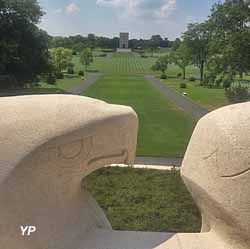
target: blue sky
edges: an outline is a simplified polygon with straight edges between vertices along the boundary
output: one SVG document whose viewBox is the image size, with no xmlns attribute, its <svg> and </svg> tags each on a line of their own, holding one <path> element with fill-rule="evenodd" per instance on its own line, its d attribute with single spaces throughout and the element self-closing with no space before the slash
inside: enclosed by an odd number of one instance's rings
<svg viewBox="0 0 250 249">
<path fill-rule="evenodd" d="M 66 36 L 79 34 L 84 35 L 91 33 L 109 37 L 118 36 L 120 32 L 130 32 L 131 38 L 149 38 L 154 34 L 158 34 L 173 39 L 180 36 L 185 30 L 188 23 L 193 22 L 204 21 L 209 14 L 212 5 L 219 0 L 52 0 L 39 0 L 40 4 L 46 13 L 41 22 L 40 27 L 46 30 L 49 34 Z"/>
</svg>

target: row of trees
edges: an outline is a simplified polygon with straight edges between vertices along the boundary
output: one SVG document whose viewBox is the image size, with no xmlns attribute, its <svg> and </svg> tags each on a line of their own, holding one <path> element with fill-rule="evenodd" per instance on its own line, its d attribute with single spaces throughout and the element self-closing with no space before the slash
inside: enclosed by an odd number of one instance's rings
<svg viewBox="0 0 250 249">
<path fill-rule="evenodd" d="M 211 13 L 207 21 L 200 23 L 189 24 L 187 30 L 183 35 L 179 46 L 173 49 L 169 56 L 166 56 L 158 60 L 158 61 L 154 67 L 155 70 L 165 72 L 167 67 L 162 71 L 163 66 L 169 63 L 174 63 L 182 69 L 184 79 L 186 75 L 186 66 L 193 64 L 199 68 L 200 74 L 200 80 L 202 84 L 215 84 L 220 85 L 222 82 L 226 88 L 237 78 L 243 79 L 243 76 L 250 73 L 250 7 L 248 1 L 240 0 L 228 0 L 223 3 L 218 3 L 213 6 Z"/>
<path fill-rule="evenodd" d="M 49 44 L 50 48 L 64 47 L 72 50 L 77 53 L 81 51 L 85 48 L 89 48 L 93 49 L 96 48 L 117 49 L 119 46 L 119 38 L 117 37 L 112 38 L 102 37 L 95 36 L 94 34 L 90 34 L 86 37 L 79 35 L 75 36 L 63 37 L 58 36 L 56 37 L 49 37 Z M 167 38 L 163 38 L 159 35 L 154 35 L 149 39 L 131 39 L 129 42 L 129 47 L 133 49 L 151 49 L 155 50 L 159 47 L 175 47 L 180 43 L 180 39 L 176 39 L 175 41 L 171 41 Z"/>
<path fill-rule="evenodd" d="M 49 74 L 59 75 L 60 78 L 62 76 L 61 72 L 67 70 L 72 72 L 74 71 L 73 69 L 75 65 L 72 63 L 73 55 L 73 51 L 69 49 L 61 47 L 57 47 L 59 48 L 54 48 L 49 50 L 49 54 L 50 66 Z M 87 68 L 93 61 L 93 54 L 91 50 L 86 48 L 81 51 L 80 56 L 80 60 L 81 64 L 85 67 L 85 71 Z"/>
</svg>

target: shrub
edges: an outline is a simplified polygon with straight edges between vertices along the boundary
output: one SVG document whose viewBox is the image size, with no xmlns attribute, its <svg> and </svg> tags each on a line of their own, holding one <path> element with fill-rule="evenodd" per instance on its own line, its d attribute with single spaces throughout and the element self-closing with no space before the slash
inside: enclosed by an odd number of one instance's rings
<svg viewBox="0 0 250 249">
<path fill-rule="evenodd" d="M 222 82 L 222 78 L 220 77 L 216 79 L 215 83 L 217 87 L 220 87 Z"/>
<path fill-rule="evenodd" d="M 64 78 L 64 74 L 61 72 L 56 72 L 56 78 L 59 79 L 63 79 Z"/>
<path fill-rule="evenodd" d="M 115 49 L 102 49 L 101 51 L 105 53 L 115 52 Z"/>
<path fill-rule="evenodd" d="M 74 74 L 74 69 L 70 67 L 69 69 L 68 67 L 67 73 L 70 74 Z"/>
<path fill-rule="evenodd" d="M 178 73 L 177 76 L 177 77 L 181 78 L 179 77 L 182 77 L 182 73 Z"/>
<path fill-rule="evenodd" d="M 133 52 L 140 54 L 144 54 L 145 52 L 145 50 L 141 49 L 133 49 Z"/>
<path fill-rule="evenodd" d="M 192 76 L 193 77 L 189 77 L 189 81 L 194 82 L 196 81 L 196 78 Z"/>
<path fill-rule="evenodd" d="M 99 57 L 107 57 L 107 54 L 105 53 L 101 53 L 103 54 L 99 54 Z"/>
<path fill-rule="evenodd" d="M 80 70 L 78 74 L 80 76 L 84 76 L 84 71 L 82 70 Z"/>
<path fill-rule="evenodd" d="M 185 83 L 181 83 L 180 86 L 180 88 L 184 88 L 183 89 L 187 88 L 187 84 Z"/>
<path fill-rule="evenodd" d="M 148 58 L 148 56 L 146 55 L 141 55 L 141 58 Z"/>
<path fill-rule="evenodd" d="M 231 87 L 232 81 L 229 79 L 224 79 L 223 82 L 223 88 L 227 89 Z"/>
<path fill-rule="evenodd" d="M 226 95 L 230 102 L 235 103 L 239 103 L 243 102 L 248 101 L 250 100 L 250 92 L 249 88 L 243 87 L 240 84 L 239 86 L 233 87 L 226 89 Z"/>
<path fill-rule="evenodd" d="M 47 83 L 50 84 L 55 84 L 56 82 L 56 78 L 55 74 L 50 73 L 49 75 L 48 73 L 47 79 Z"/>
<path fill-rule="evenodd" d="M 162 73 L 160 78 L 163 79 L 167 79 L 167 75 L 164 73 Z"/>
</svg>

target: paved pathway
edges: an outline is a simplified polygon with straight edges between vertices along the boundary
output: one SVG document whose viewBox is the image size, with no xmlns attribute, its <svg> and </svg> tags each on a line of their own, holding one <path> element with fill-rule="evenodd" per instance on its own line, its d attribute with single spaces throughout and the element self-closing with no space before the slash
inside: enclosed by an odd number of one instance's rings
<svg viewBox="0 0 250 249">
<path fill-rule="evenodd" d="M 93 84 L 96 80 L 102 76 L 102 74 L 100 73 L 91 73 L 91 75 L 90 73 L 86 79 L 81 81 L 79 84 L 80 85 L 77 85 L 71 88 L 67 89 L 66 88 L 67 93 L 75 95 L 79 95 L 80 94 Z"/>
<path fill-rule="evenodd" d="M 164 168 L 164 166 L 173 166 L 180 167 L 183 159 L 181 158 L 173 158 L 155 157 L 137 157 L 135 161 L 135 164 L 144 165 L 144 167 L 148 166 L 149 167 L 155 167 L 159 166 Z M 66 90 L 68 93 L 76 95 L 80 94 L 83 92 L 95 82 L 98 78 L 102 76 L 102 74 L 100 73 L 92 73 L 94 74 L 90 74 L 87 79 L 81 81 L 80 84 L 71 88 Z"/>
<path fill-rule="evenodd" d="M 180 167 L 168 166 L 149 165 L 143 165 L 139 164 L 141 165 L 134 164 L 132 167 L 136 169 L 151 169 L 155 170 L 170 171 L 175 169 L 176 170 L 180 170 Z M 131 166 L 123 164 L 113 164 L 105 167 L 114 167 L 127 168 L 131 167 Z"/>
<path fill-rule="evenodd" d="M 208 113 L 209 113 L 209 110 L 197 104 L 188 98 L 183 96 L 179 93 L 166 85 L 164 85 L 161 81 L 157 79 L 152 75 L 148 75 L 144 77 L 157 89 L 163 94 L 171 101 L 173 102 L 184 111 L 191 114 L 195 119 L 199 119 Z"/>
<path fill-rule="evenodd" d="M 166 166 L 173 166 L 180 167 L 182 163 L 183 159 L 184 158 L 174 158 L 156 157 L 137 157 L 135 161 L 135 164 L 145 165 L 149 165 Z"/>
</svg>

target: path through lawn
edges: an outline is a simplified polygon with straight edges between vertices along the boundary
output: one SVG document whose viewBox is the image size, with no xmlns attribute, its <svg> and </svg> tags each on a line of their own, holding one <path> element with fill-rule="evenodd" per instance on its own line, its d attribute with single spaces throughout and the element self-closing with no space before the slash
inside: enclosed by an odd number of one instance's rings
<svg viewBox="0 0 250 249">
<path fill-rule="evenodd" d="M 151 84 L 144 79 L 143 76 L 139 76 L 105 75 L 90 87 L 83 95 L 103 100 L 111 103 L 132 106 L 138 114 L 140 122 L 140 125 L 138 141 L 138 150 L 137 155 L 142 156 L 157 156 L 168 157 L 183 156 L 194 126 L 194 122 L 190 116 L 180 110 L 166 99 L 163 95 L 151 86 Z"/>
</svg>

